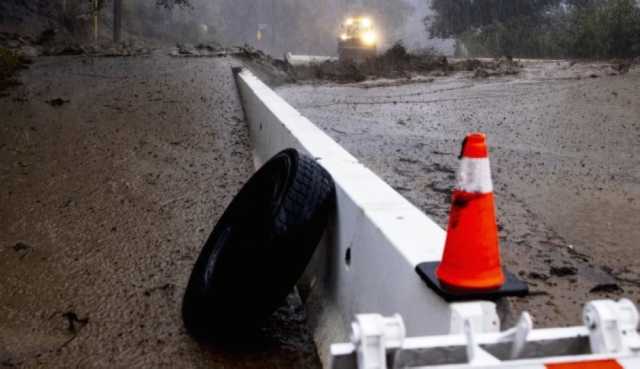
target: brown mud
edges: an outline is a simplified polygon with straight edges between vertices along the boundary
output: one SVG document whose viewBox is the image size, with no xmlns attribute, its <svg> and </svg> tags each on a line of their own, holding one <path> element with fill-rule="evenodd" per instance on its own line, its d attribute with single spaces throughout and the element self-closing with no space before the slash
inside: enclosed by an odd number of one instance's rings
<svg viewBox="0 0 640 369">
<path fill-rule="evenodd" d="M 8 96 L 0 100 L 0 290 L 0 367 L 25 368 L 277 368 L 317 368 L 319 363 L 300 302 L 295 294 L 275 313 L 258 336 L 239 344 L 200 346 L 185 333 L 180 314 L 182 296 L 193 264 L 206 238 L 234 194 L 253 172 L 249 135 L 231 71 L 232 59 L 177 59 L 162 53 L 153 57 L 97 58 L 81 56 L 41 57 L 19 75 L 23 85 L 7 90 Z"/>
</svg>

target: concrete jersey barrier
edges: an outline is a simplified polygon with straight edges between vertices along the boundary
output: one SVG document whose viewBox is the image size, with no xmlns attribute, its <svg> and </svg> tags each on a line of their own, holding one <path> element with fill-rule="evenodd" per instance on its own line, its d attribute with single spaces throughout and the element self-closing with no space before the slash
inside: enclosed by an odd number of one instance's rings
<svg viewBox="0 0 640 369">
<path fill-rule="evenodd" d="M 337 205 L 336 214 L 298 288 L 307 308 L 308 317 L 321 358 L 326 359 L 330 343 L 347 340 L 351 321 L 355 314 L 373 312 L 387 315 L 400 313 L 406 322 L 408 335 L 425 335 L 446 334 L 450 332 L 451 313 L 448 304 L 425 286 L 413 269 L 421 262 L 440 260 L 446 235 L 444 230 L 291 106 L 249 71 L 245 69 L 234 71 L 250 131 L 253 147 L 253 155 L 256 168 L 281 150 L 292 147 L 313 157 L 332 175 L 337 187 Z"/>
<path fill-rule="evenodd" d="M 334 62 L 339 61 L 337 57 L 318 56 L 310 55 L 297 55 L 290 53 L 285 54 L 285 59 L 289 65 L 294 66 L 308 66 L 316 64 L 319 64 L 327 62 Z"/>
</svg>

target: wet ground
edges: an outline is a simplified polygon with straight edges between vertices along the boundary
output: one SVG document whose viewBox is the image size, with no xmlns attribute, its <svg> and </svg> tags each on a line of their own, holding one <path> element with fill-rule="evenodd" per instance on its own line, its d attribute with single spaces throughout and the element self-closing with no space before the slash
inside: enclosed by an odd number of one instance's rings
<svg viewBox="0 0 640 369">
<path fill-rule="evenodd" d="M 529 310 L 538 326 L 579 324 L 583 302 L 594 299 L 628 297 L 640 303 L 640 170 L 640 67 L 620 76 L 612 65 L 527 61 L 519 76 L 479 79 L 463 73 L 454 76 L 405 80 L 380 80 L 348 85 L 291 85 L 277 88 L 281 95 L 400 192 L 444 227 L 446 223 L 461 141 L 468 131 L 484 131 L 489 138 L 504 264 L 529 282 L 532 292 L 529 298 L 510 300 L 514 311 Z"/>
<path fill-rule="evenodd" d="M 248 133 L 230 70 L 230 59 L 175 59 L 162 54 L 152 57 L 116 58 L 58 57 L 40 59 L 20 76 L 24 86 L 12 90 L 0 102 L 0 367 L 39 368 L 121 368 L 311 368 L 319 366 L 312 341 L 304 326 L 304 313 L 295 297 L 270 320 L 259 338 L 231 347 L 199 346 L 185 334 L 180 317 L 181 298 L 192 266 L 206 237 L 233 195 L 252 172 Z"/>
</svg>

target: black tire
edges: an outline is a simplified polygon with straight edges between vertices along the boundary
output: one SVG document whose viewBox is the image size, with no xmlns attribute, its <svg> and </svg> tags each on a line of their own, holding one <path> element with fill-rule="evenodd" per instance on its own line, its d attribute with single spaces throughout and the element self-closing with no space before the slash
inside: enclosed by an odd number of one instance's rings
<svg viewBox="0 0 640 369">
<path fill-rule="evenodd" d="M 187 331 L 198 340 L 214 339 L 231 332 L 240 333 L 256 328 L 286 299 L 309 262 L 322 236 L 335 201 L 335 187 L 330 175 L 312 159 L 301 155 L 295 149 L 288 149 L 275 156 L 254 174 L 235 197 L 220 219 L 204 246 L 195 264 L 183 299 L 182 314 Z"/>
</svg>

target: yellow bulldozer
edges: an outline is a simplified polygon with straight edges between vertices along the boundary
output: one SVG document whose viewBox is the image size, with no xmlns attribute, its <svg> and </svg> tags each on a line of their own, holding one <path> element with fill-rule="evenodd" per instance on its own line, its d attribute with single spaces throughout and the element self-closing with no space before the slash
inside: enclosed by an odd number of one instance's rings
<svg viewBox="0 0 640 369">
<path fill-rule="evenodd" d="M 340 61 L 361 62 L 374 57 L 377 55 L 378 37 L 372 19 L 366 16 L 350 16 L 343 22 L 338 42 L 338 54 Z"/>
</svg>

